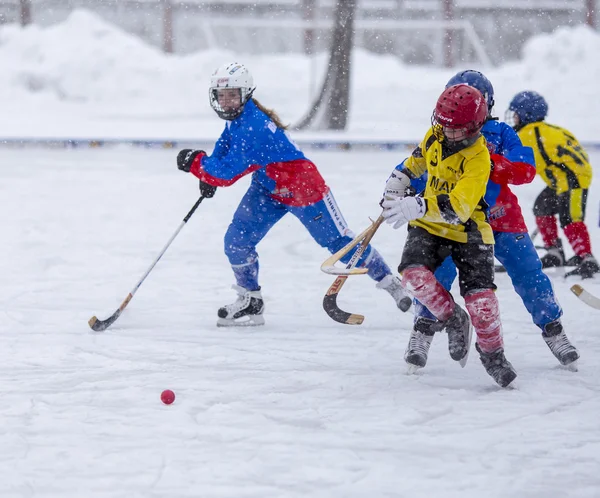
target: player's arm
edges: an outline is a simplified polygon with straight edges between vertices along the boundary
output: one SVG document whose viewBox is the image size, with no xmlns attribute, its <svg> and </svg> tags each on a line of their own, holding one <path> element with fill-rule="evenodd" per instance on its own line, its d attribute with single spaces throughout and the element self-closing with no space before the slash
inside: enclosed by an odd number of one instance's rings
<svg viewBox="0 0 600 498">
<path fill-rule="evenodd" d="M 411 180 L 415 180 L 419 178 L 427 172 L 427 165 L 424 156 L 424 142 L 423 142 L 413 150 L 412 154 L 399 165 L 398 165 L 396 169 L 400 168 Z"/>
<path fill-rule="evenodd" d="M 509 157 L 498 154 L 491 154 L 491 160 L 493 165 L 493 169 L 490 176 L 491 180 L 499 184 L 507 184 L 518 185 L 531 183 L 536 175 L 536 169 L 531 163 L 523 161 L 511 161 Z M 521 147 L 529 150 L 533 162 L 533 151 L 528 147 Z"/>
<path fill-rule="evenodd" d="M 423 174 L 415 178 L 413 174 L 407 175 L 409 177 L 411 190 L 415 193 L 419 193 L 424 191 L 426 186 L 427 180 L 427 172 L 424 172 Z M 396 171 L 400 172 L 404 172 L 405 168 L 405 164 L 408 158 L 406 158 L 396 167 Z"/>
<path fill-rule="evenodd" d="M 491 160 L 493 165 L 493 169 L 490 177 L 493 182 L 500 184 L 507 184 L 518 185 L 530 183 L 534 178 L 536 173 L 534 153 L 532 148 L 523 145 L 518 135 L 510 127 L 506 126 L 503 130 L 502 136 L 503 146 L 505 152 L 503 155 L 497 154 L 491 154 Z"/>
<path fill-rule="evenodd" d="M 198 155 L 194 160 L 189 171 L 202 181 L 217 187 L 221 187 L 230 186 L 244 176 L 253 172 L 262 166 L 256 162 L 256 158 L 255 148 L 257 141 L 254 136 L 248 138 L 240 141 L 245 145 L 231 149 L 227 146 L 228 150 L 224 155 L 219 157 L 213 153 L 211 156 L 203 155 Z"/>
</svg>

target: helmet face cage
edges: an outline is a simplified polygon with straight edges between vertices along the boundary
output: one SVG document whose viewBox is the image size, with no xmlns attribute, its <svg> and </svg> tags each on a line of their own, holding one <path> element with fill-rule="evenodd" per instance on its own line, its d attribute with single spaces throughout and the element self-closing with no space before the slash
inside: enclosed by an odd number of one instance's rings
<svg viewBox="0 0 600 498">
<path fill-rule="evenodd" d="M 515 111 L 511 109 L 507 109 L 505 113 L 504 119 L 505 123 L 509 125 L 510 127 L 515 128 L 519 126 L 521 124 L 519 116 Z"/>
<path fill-rule="evenodd" d="M 211 87 L 209 90 L 209 98 L 211 106 L 213 109 L 221 119 L 230 120 L 234 120 L 243 112 L 244 106 L 251 97 L 253 91 L 246 88 L 234 87 Z M 231 105 L 222 105 L 223 100 L 231 102 Z M 232 91 L 237 91 L 237 99 L 235 97 Z M 233 105 L 235 100 L 238 102 L 237 105 Z M 228 94 L 224 92 L 232 92 Z"/>
<path fill-rule="evenodd" d="M 477 135 L 482 126 L 482 125 L 479 126 L 474 122 L 467 125 L 463 125 L 456 127 L 452 127 L 447 125 L 443 125 L 439 120 L 435 109 L 431 117 L 431 124 L 433 129 L 433 133 L 437 140 L 441 142 L 456 143 L 461 142 Z"/>
</svg>

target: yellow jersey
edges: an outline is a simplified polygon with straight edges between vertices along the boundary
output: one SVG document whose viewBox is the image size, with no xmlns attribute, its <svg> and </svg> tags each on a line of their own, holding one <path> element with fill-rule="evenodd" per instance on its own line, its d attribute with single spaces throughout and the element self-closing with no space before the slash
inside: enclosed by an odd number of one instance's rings
<svg viewBox="0 0 600 498">
<path fill-rule="evenodd" d="M 587 153 L 579 143 L 572 133 L 563 128 L 540 121 L 528 124 L 519 130 L 518 134 L 524 145 L 532 147 L 534 151 L 537 172 L 548 186 L 554 190 L 558 195 L 573 189 L 586 189 L 590 187 L 592 176 L 592 170 Z"/>
<path fill-rule="evenodd" d="M 479 240 L 486 244 L 494 244 L 493 232 L 487 220 L 486 212 L 487 206 L 483 200 L 491 168 L 491 162 L 485 139 L 481 136 L 471 145 L 456 152 L 451 152 L 438 141 L 430 129 L 421 143 L 404 163 L 404 171 L 410 178 L 417 178 L 426 172 L 428 173 L 427 183 L 423 196 L 427 206 L 426 214 L 422 218 L 412 221 L 411 225 L 423 228 L 431 234 L 462 243 Z"/>
</svg>

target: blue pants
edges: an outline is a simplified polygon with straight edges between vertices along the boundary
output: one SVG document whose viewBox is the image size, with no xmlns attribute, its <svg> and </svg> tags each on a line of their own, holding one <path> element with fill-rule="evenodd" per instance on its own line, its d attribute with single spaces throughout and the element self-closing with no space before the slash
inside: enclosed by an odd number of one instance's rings
<svg viewBox="0 0 600 498">
<path fill-rule="evenodd" d="M 534 323 L 543 330 L 544 326 L 562 316 L 562 309 L 556 299 L 550 279 L 542 270 L 541 262 L 528 233 L 520 233 L 494 232 L 495 242 L 495 256 L 506 269 L 515 290 L 522 300 Z M 435 272 L 435 276 L 446 289 L 450 290 L 457 273 L 456 268 L 451 258 L 447 258 Z M 422 304 L 415 300 L 415 320 L 420 316 L 434 319 L 433 315 Z"/>
<path fill-rule="evenodd" d="M 300 207 L 289 206 L 273 199 L 262 186 L 253 181 L 249 189 L 242 199 L 235 213 L 224 238 L 225 253 L 233 269 L 238 286 L 251 290 L 259 290 L 258 275 L 259 268 L 256 247 L 268 232 L 283 216 L 289 212 L 299 219 L 319 245 L 326 248 L 333 254 L 350 242 L 353 237 L 330 191 L 323 200 L 311 205 Z M 359 260 L 358 265 L 366 266 L 370 277 L 377 281 L 381 280 L 387 275 L 391 274 L 391 270 L 376 250 L 369 246 Z M 349 262 L 354 250 L 341 259 L 345 263 Z"/>
</svg>

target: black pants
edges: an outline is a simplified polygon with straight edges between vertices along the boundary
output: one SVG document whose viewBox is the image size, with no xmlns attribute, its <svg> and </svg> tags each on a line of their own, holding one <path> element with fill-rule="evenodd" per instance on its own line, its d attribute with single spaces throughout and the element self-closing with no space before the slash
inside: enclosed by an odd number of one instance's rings
<svg viewBox="0 0 600 498">
<path fill-rule="evenodd" d="M 409 266 L 425 266 L 434 272 L 448 256 L 451 256 L 458 270 L 459 282 L 461 295 L 465 296 L 469 291 L 481 289 L 496 289 L 494 282 L 494 246 L 490 244 L 485 244 L 480 241 L 476 242 L 461 243 L 433 235 L 421 227 L 409 227 L 408 238 L 403 251 L 401 263 L 397 270 L 401 272 Z"/>
<path fill-rule="evenodd" d="M 588 189 L 572 189 L 564 193 L 558 195 L 550 187 L 546 187 L 537 197 L 534 204 L 533 211 L 534 216 L 553 216 L 558 215 L 561 227 L 563 228 L 574 222 L 579 222 L 584 221 L 587 201 Z"/>
</svg>

